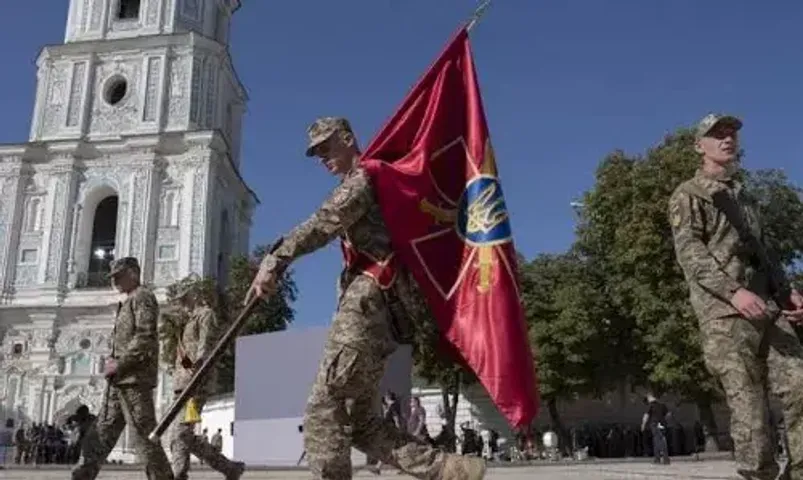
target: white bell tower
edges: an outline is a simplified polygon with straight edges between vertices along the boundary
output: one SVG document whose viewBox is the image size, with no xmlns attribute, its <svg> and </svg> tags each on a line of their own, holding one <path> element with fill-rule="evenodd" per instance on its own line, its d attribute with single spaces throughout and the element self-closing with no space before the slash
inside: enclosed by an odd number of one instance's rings
<svg viewBox="0 0 803 480">
<path fill-rule="evenodd" d="M 70 0 L 64 44 L 44 47 L 38 59 L 37 90 L 28 143 L 0 146 L 0 325 L 3 357 L 0 366 L 0 400 L 2 407 L 22 421 L 54 423 L 75 403 L 86 403 L 96 412 L 103 389 L 98 366 L 107 349 L 116 298 L 105 275 L 112 259 L 132 255 L 141 261 L 143 281 L 153 287 L 161 299 L 166 286 L 191 273 L 225 278 L 230 255 L 247 252 L 252 212 L 257 200 L 239 174 L 241 127 L 247 97 L 232 64 L 228 48 L 230 18 L 240 8 L 240 0 Z"/>
</svg>

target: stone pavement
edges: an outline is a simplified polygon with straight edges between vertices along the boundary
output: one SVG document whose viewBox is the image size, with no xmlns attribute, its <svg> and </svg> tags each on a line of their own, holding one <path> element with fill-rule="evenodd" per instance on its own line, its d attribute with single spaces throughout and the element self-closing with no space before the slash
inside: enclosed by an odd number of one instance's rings
<svg viewBox="0 0 803 480">
<path fill-rule="evenodd" d="M 553 465 L 491 468 L 486 476 L 488 480 L 666 480 L 706 480 L 735 479 L 733 462 L 713 460 L 696 462 L 680 461 L 668 466 L 658 466 L 643 462 L 592 462 L 568 465 Z M 69 479 L 69 472 L 66 468 L 12 469 L 0 470 L 0 480 L 62 480 Z M 310 479 L 308 471 L 298 470 L 258 470 L 246 472 L 241 480 L 293 480 Z M 97 480 L 145 480 L 145 474 L 139 471 L 111 467 L 101 472 Z M 355 472 L 354 479 L 395 480 L 410 478 L 389 470 L 378 477 L 366 471 Z M 194 469 L 190 475 L 190 480 L 223 480 L 220 475 L 208 469 Z"/>
</svg>

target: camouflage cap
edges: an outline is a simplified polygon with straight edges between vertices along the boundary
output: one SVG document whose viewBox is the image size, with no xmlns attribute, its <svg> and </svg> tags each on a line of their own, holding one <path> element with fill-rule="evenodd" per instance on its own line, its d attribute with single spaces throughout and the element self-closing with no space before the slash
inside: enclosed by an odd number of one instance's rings
<svg viewBox="0 0 803 480">
<path fill-rule="evenodd" d="M 708 134 L 715 125 L 722 124 L 727 124 L 733 127 L 737 131 L 741 129 L 742 125 L 742 121 L 738 118 L 734 116 L 710 113 L 700 120 L 696 129 L 696 137 L 701 138 Z"/>
<path fill-rule="evenodd" d="M 314 156 L 314 149 L 330 138 L 333 134 L 339 131 L 343 131 L 352 132 L 351 126 L 347 119 L 340 117 L 322 117 L 317 119 L 308 127 L 307 132 L 309 139 L 309 143 L 306 152 L 306 156 L 310 157 Z"/>
<path fill-rule="evenodd" d="M 134 257 L 124 257 L 119 259 L 115 260 L 111 263 L 111 269 L 108 275 L 109 277 L 113 277 L 118 275 L 124 271 L 128 269 L 134 268 L 138 270 L 141 269 L 137 259 Z"/>
</svg>

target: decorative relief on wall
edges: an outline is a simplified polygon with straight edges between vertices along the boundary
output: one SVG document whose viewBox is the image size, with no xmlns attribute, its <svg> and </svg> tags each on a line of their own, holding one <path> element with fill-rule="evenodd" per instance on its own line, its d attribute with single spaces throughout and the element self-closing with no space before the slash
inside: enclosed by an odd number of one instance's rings
<svg viewBox="0 0 803 480">
<path fill-rule="evenodd" d="M 206 172 L 207 164 L 199 165 L 195 170 L 193 180 L 193 199 L 190 218 L 195 219 L 204 219 L 207 202 L 207 177 Z M 190 272 L 203 273 L 204 261 L 204 250 L 205 241 L 204 230 L 206 225 L 205 222 L 194 221 L 189 225 L 192 229 L 190 249 Z"/>
<path fill-rule="evenodd" d="M 113 326 L 106 328 L 89 328 L 82 326 L 68 326 L 61 329 L 57 340 L 54 347 L 59 355 L 68 355 L 80 351 L 85 351 L 102 354 L 107 354 L 111 349 L 110 340 Z M 113 318 L 109 317 L 109 323 L 113 322 Z"/>
<path fill-rule="evenodd" d="M 53 211 L 53 216 L 51 220 L 50 237 L 50 243 L 48 249 L 47 267 L 45 277 L 45 283 L 55 283 L 58 279 L 59 271 L 59 267 L 65 263 L 62 258 L 63 241 L 67 224 L 66 219 L 67 209 L 66 211 L 67 194 L 69 186 L 70 177 L 71 173 L 61 173 L 56 176 L 55 191 L 51 194 L 54 196 Z"/>
<path fill-rule="evenodd" d="M 148 59 L 148 68 L 146 84 L 146 89 L 143 119 L 145 121 L 155 121 L 157 116 L 158 108 L 159 90 L 161 74 L 162 59 L 159 57 L 153 57 Z"/>
<path fill-rule="evenodd" d="M 180 210 L 180 189 L 176 188 L 167 188 L 162 190 L 160 197 L 160 209 L 159 224 L 160 228 L 165 227 L 177 227 Z"/>
<path fill-rule="evenodd" d="M 189 88 L 191 63 L 192 59 L 186 55 L 189 51 L 176 51 L 170 63 L 170 76 L 168 110 L 168 129 L 175 129 L 186 128 L 189 111 Z"/>
<path fill-rule="evenodd" d="M 72 79 L 67 113 L 67 119 L 66 126 L 71 127 L 76 127 L 79 123 L 82 106 L 83 91 L 88 62 L 78 62 L 73 65 Z"/>
<path fill-rule="evenodd" d="M 150 26 L 156 25 L 158 23 L 159 15 L 159 9 L 160 0 L 147 0 L 147 6 L 146 19 L 145 23 Z"/>
<path fill-rule="evenodd" d="M 91 13 L 90 29 L 93 31 L 97 31 L 101 29 L 101 23 L 102 13 L 104 5 L 104 0 L 93 0 L 92 4 Z"/>
<path fill-rule="evenodd" d="M 94 89 L 95 95 L 90 130 L 92 134 L 123 134 L 134 129 L 138 123 L 137 109 L 140 104 L 139 89 L 141 79 L 142 63 L 136 59 L 106 58 L 96 68 L 96 76 Z"/>
<path fill-rule="evenodd" d="M 218 93 L 217 88 L 217 81 L 218 69 L 216 63 L 212 57 L 206 57 L 206 74 L 205 89 L 206 91 L 204 124 L 208 128 L 213 128 L 216 124 L 215 117 L 216 113 Z"/>
<path fill-rule="evenodd" d="M 81 4 L 80 13 L 81 22 L 80 23 L 81 29 L 80 27 L 81 32 L 86 32 L 89 30 L 90 20 L 90 15 L 91 9 L 90 5 L 90 0 L 83 0 Z"/>
<path fill-rule="evenodd" d="M 181 13 L 183 18 L 192 21 L 199 22 L 202 18 L 202 12 L 203 2 L 200 0 L 182 0 L 182 5 Z"/>
<path fill-rule="evenodd" d="M 201 110 L 201 103 L 202 99 L 201 95 L 203 66 L 203 58 L 195 56 L 192 60 L 192 70 L 190 104 L 190 122 L 196 123 L 196 125 L 200 123 Z"/>
<path fill-rule="evenodd" d="M 57 135 L 61 129 L 61 126 L 65 124 L 65 120 L 66 110 L 65 106 L 67 93 L 68 78 L 71 71 L 71 62 L 58 62 L 52 64 L 48 77 L 47 104 L 43 106 L 42 117 L 42 134 L 46 136 Z"/>
<path fill-rule="evenodd" d="M 132 190 L 132 199 L 129 206 L 131 218 L 130 241 L 130 246 L 129 255 L 142 258 L 144 251 L 142 243 L 143 238 L 144 218 L 149 213 L 145 199 L 148 192 L 148 184 L 149 177 L 148 170 L 142 169 L 137 169 L 130 178 Z M 128 217 L 122 217 L 127 219 Z"/>
<path fill-rule="evenodd" d="M 169 285 L 179 280 L 178 275 L 178 267 L 177 262 L 173 261 L 169 262 L 157 262 L 155 266 L 155 273 L 154 277 L 156 285 L 161 286 Z"/>
</svg>

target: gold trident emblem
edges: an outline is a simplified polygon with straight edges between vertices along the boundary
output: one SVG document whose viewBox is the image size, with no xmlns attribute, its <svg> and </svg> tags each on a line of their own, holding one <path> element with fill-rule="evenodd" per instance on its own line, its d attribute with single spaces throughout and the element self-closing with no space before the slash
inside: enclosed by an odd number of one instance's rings
<svg viewBox="0 0 803 480">
<path fill-rule="evenodd" d="M 487 233 L 508 219 L 508 214 L 503 205 L 504 200 L 500 196 L 495 198 L 498 186 L 493 182 L 481 190 L 478 196 L 471 200 L 466 210 L 467 221 L 466 234 Z M 478 258 L 476 266 L 479 270 L 479 280 L 477 286 L 479 292 L 484 293 L 489 292 L 492 278 L 492 269 L 494 265 L 493 246 L 478 245 Z M 442 207 L 425 198 L 419 202 L 419 210 L 431 216 L 436 224 L 441 224 L 453 226 L 457 225 L 458 212 L 456 208 Z M 485 148 L 483 161 L 476 176 L 496 177 L 495 155 L 488 139 Z"/>
<path fill-rule="evenodd" d="M 508 215 L 503 206 L 503 201 L 502 197 L 492 200 L 497 191 L 497 186 L 494 182 L 484 187 L 480 194 L 467 206 L 467 222 L 466 229 L 468 234 L 479 233 L 488 233 L 508 219 Z"/>
</svg>

